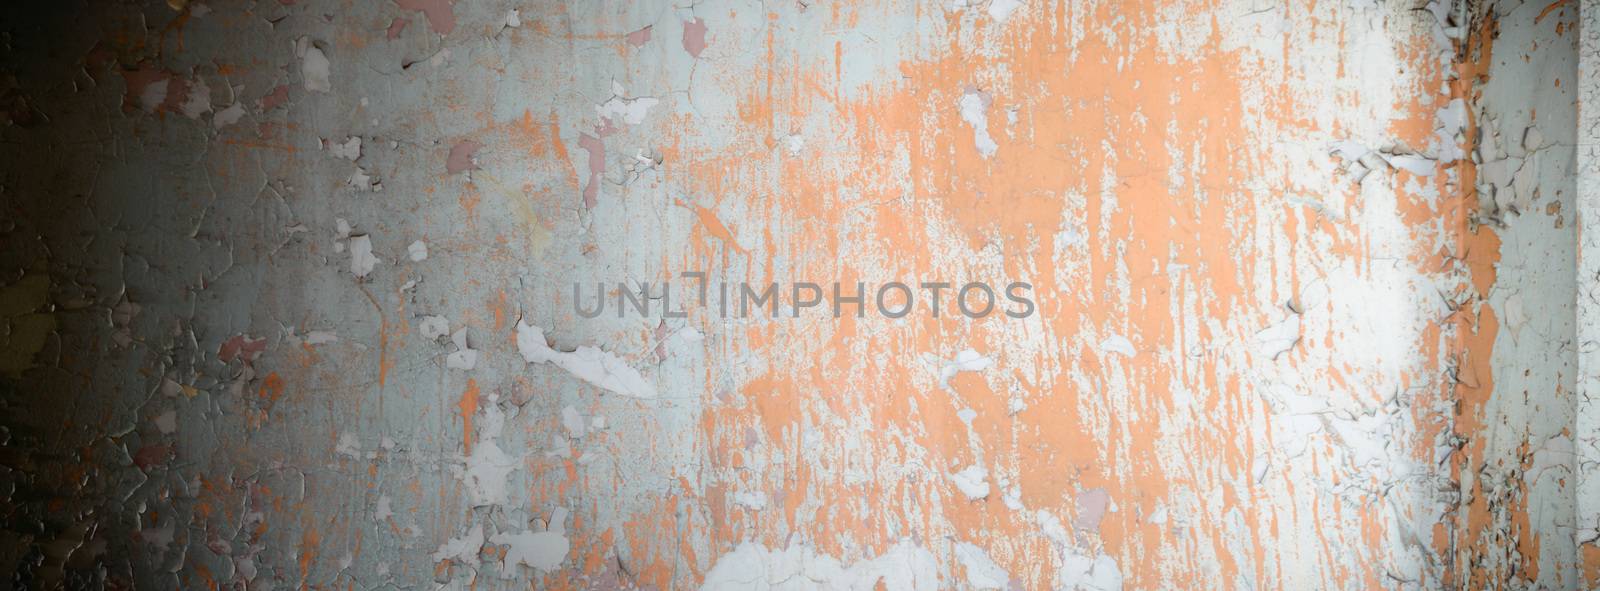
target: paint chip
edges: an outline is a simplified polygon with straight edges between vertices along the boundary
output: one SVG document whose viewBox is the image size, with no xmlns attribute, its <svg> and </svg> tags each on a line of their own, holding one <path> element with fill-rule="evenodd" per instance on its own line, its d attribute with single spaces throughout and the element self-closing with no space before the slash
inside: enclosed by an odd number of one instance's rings
<svg viewBox="0 0 1600 591">
<path fill-rule="evenodd" d="M 1004 24 L 1015 11 L 1024 5 L 1020 0 L 991 0 L 987 11 L 991 18 Z"/>
<path fill-rule="evenodd" d="M 641 47 L 650 41 L 653 27 L 648 25 L 640 29 L 627 34 L 626 37 L 626 42 L 635 47 Z"/>
<path fill-rule="evenodd" d="M 447 319 L 443 316 L 431 315 L 422 318 L 419 324 L 419 331 L 423 337 L 429 340 L 435 340 L 449 333 L 449 324 Z"/>
<path fill-rule="evenodd" d="M 950 475 L 951 480 L 966 497 L 972 500 L 983 500 L 990 494 L 990 486 L 987 480 L 987 472 L 982 466 L 975 464 Z"/>
<path fill-rule="evenodd" d="M 446 364 L 450 369 L 469 370 L 474 370 L 478 356 L 478 351 L 471 349 L 468 344 L 467 335 L 467 329 L 463 327 L 452 334 L 451 339 L 457 350 L 447 355 Z"/>
<path fill-rule="evenodd" d="M 447 157 L 446 168 L 448 173 L 454 174 L 477 169 L 478 167 L 474 157 L 477 152 L 483 145 L 473 140 L 462 140 L 452 146 Z"/>
<path fill-rule="evenodd" d="M 558 571 L 570 550 L 570 543 L 565 535 L 564 522 L 566 514 L 565 508 L 558 507 L 553 513 L 545 531 L 525 531 L 518 533 L 496 533 L 490 540 L 493 544 L 508 546 L 501 565 L 502 575 L 509 575 L 520 564 L 545 572 Z"/>
<path fill-rule="evenodd" d="M 331 63 L 322 50 L 306 37 L 302 37 L 297 43 L 297 52 L 301 59 L 301 71 L 303 86 L 309 92 L 328 93 L 332 90 L 330 69 Z"/>
<path fill-rule="evenodd" d="M 657 395 L 653 386 L 643 378 L 641 374 L 612 353 L 590 346 L 581 346 L 572 352 L 561 352 L 551 349 L 545 339 L 542 328 L 519 321 L 516 338 L 519 352 L 528 363 L 551 363 L 584 381 L 618 394 L 643 399 L 654 399 Z"/>
<path fill-rule="evenodd" d="M 698 58 L 706 47 L 706 39 L 707 27 L 704 21 L 699 18 L 683 22 L 682 46 L 693 58 Z"/>
<path fill-rule="evenodd" d="M 341 143 L 324 140 L 323 144 L 325 149 L 333 156 L 337 158 L 343 158 L 354 162 L 360 158 L 362 141 L 360 137 L 356 136 L 351 136 Z"/>
<path fill-rule="evenodd" d="M 997 144 L 988 131 L 986 111 L 992 102 L 987 93 L 973 89 L 969 89 L 964 93 L 959 101 L 958 106 L 962 119 L 972 126 L 974 133 L 974 140 L 975 146 L 981 157 L 987 158 L 991 157 L 996 153 L 998 148 Z"/>
<path fill-rule="evenodd" d="M 428 250 L 426 244 L 421 240 L 416 240 L 408 246 L 408 255 L 411 261 L 416 262 L 420 262 L 428 258 Z"/>
<path fill-rule="evenodd" d="M 575 439 L 584 437 L 586 430 L 586 425 L 582 417 L 571 405 L 563 407 L 561 417 L 563 426 L 567 431 L 569 436 Z"/>
<path fill-rule="evenodd" d="M 395 0 L 396 5 L 402 9 L 422 12 L 432 30 L 441 35 L 447 35 L 451 33 L 456 25 L 456 21 L 452 6 L 452 0 Z"/>
<path fill-rule="evenodd" d="M 940 369 L 939 380 L 941 387 L 950 388 L 949 382 L 960 372 L 979 372 L 992 366 L 992 359 L 982 355 L 971 349 L 965 349 L 957 354 L 956 359 L 947 363 Z"/>
<path fill-rule="evenodd" d="M 351 257 L 350 271 L 358 278 L 363 278 L 370 274 L 380 260 L 373 255 L 370 237 L 366 235 L 358 235 L 349 237 L 349 246 Z"/>
<path fill-rule="evenodd" d="M 241 102 L 235 102 L 235 103 L 221 110 L 214 113 L 212 117 L 212 124 L 215 129 L 221 129 L 236 123 L 247 113 Z"/>
<path fill-rule="evenodd" d="M 1137 350 L 1131 341 L 1126 337 L 1119 334 L 1111 334 L 1100 342 L 1099 347 L 1102 352 L 1119 354 L 1128 357 L 1133 357 L 1137 356 Z"/>
</svg>

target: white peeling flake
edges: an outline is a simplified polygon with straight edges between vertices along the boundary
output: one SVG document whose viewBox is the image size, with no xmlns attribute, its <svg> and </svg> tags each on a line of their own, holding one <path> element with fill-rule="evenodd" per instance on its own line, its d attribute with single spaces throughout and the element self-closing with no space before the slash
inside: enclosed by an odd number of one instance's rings
<svg viewBox="0 0 1600 591">
<path fill-rule="evenodd" d="M 342 143 L 338 143 L 330 142 L 326 144 L 328 152 L 335 157 L 355 161 L 360 158 L 362 141 L 360 137 L 352 136 Z"/>
<path fill-rule="evenodd" d="M 304 88 L 309 92 L 329 93 L 332 89 L 331 82 L 330 62 L 321 49 L 308 43 L 305 47 L 301 59 L 301 71 Z"/>
<path fill-rule="evenodd" d="M 349 246 L 351 257 L 350 271 L 358 278 L 363 278 L 369 275 L 379 261 L 372 253 L 370 236 L 366 235 L 349 237 Z"/>
<path fill-rule="evenodd" d="M 361 448 L 359 439 L 354 433 L 346 432 L 340 436 L 335 448 L 335 453 L 352 458 L 359 458 L 361 455 Z"/>
<path fill-rule="evenodd" d="M 357 167 L 355 171 L 346 179 L 346 185 L 354 190 L 366 192 L 376 190 L 380 187 L 373 182 L 373 178 L 362 167 Z"/>
<path fill-rule="evenodd" d="M 302 341 L 304 344 L 314 346 L 335 343 L 339 340 L 337 333 L 325 330 L 313 330 L 308 332 L 303 336 Z"/>
<path fill-rule="evenodd" d="M 445 317 L 435 315 L 423 317 L 419 324 L 419 332 L 425 339 L 434 340 L 449 333 L 449 325 L 448 321 Z"/>
<path fill-rule="evenodd" d="M 1129 357 L 1135 357 L 1137 354 L 1137 350 L 1128 338 L 1119 334 L 1111 334 L 1102 340 L 1099 345 L 1100 350 L 1107 353 L 1115 353 Z"/>
<path fill-rule="evenodd" d="M 1020 0 L 991 0 L 988 10 L 988 14 L 995 20 L 1002 23 L 1006 21 L 1015 11 L 1024 5 Z"/>
<path fill-rule="evenodd" d="M 505 420 L 503 413 L 499 410 L 496 397 L 491 396 L 483 408 L 483 415 L 478 432 L 479 440 L 465 460 L 466 466 L 462 479 L 467 486 L 474 507 L 503 504 L 509 499 L 507 478 L 518 466 L 519 460 L 510 456 L 498 446 L 496 439 L 503 429 Z"/>
<path fill-rule="evenodd" d="M 958 353 L 955 360 L 948 362 L 940 369 L 940 383 L 942 387 L 949 388 L 949 381 L 955 377 L 959 372 L 979 372 L 992 366 L 992 359 L 982 355 L 971 349 L 967 349 Z"/>
<path fill-rule="evenodd" d="M 657 394 L 653 386 L 643 378 L 641 374 L 612 353 L 590 346 L 581 346 L 572 352 L 558 352 L 549 347 L 541 328 L 519 321 L 517 329 L 517 343 L 519 352 L 528 363 L 550 363 L 585 381 L 614 393 L 641 399 L 655 399 Z"/>
<path fill-rule="evenodd" d="M 408 255 L 411 261 L 418 262 L 425 260 L 428 256 L 428 252 L 426 244 L 420 240 L 412 242 L 408 247 Z"/>
<path fill-rule="evenodd" d="M 976 148 L 982 157 L 987 158 L 992 156 L 996 153 L 998 146 L 987 130 L 987 123 L 986 112 L 989 101 L 982 92 L 975 90 L 969 90 L 962 95 L 959 104 L 959 108 L 962 118 L 973 127 Z"/>
<path fill-rule="evenodd" d="M 586 433 L 586 424 L 580 414 L 572 406 L 567 406 L 562 409 L 562 424 L 572 438 L 582 438 Z"/>
<path fill-rule="evenodd" d="M 177 430 L 176 411 L 168 409 L 154 418 L 154 423 L 160 432 L 164 434 L 171 434 Z"/>
<path fill-rule="evenodd" d="M 169 84 L 170 80 L 163 79 L 158 81 L 147 84 L 139 93 L 138 98 L 138 104 L 146 113 L 153 113 L 165 102 L 168 92 Z"/>
<path fill-rule="evenodd" d="M 449 560 L 464 564 L 477 562 L 477 557 L 483 546 L 485 539 L 482 525 L 474 525 L 472 529 L 461 537 L 449 539 L 431 555 L 434 562 Z"/>
<path fill-rule="evenodd" d="M 597 115 L 602 118 L 620 119 L 631 125 L 637 125 L 643 122 L 650 109 L 658 103 L 658 99 L 651 97 L 642 97 L 630 99 L 622 97 L 619 93 L 600 105 L 596 106 Z"/>
<path fill-rule="evenodd" d="M 526 531 L 512 534 L 498 533 L 489 540 L 495 544 L 509 546 L 502 561 L 502 574 L 510 576 L 518 565 L 525 565 L 546 572 L 557 570 L 565 559 L 570 549 L 570 543 L 561 530 L 539 532 Z"/>
<path fill-rule="evenodd" d="M 471 349 L 468 344 L 466 328 L 461 328 L 452 335 L 452 341 L 457 350 L 447 355 L 446 364 L 450 369 L 469 370 L 474 370 L 478 356 L 478 351 Z"/>
<path fill-rule="evenodd" d="M 974 464 L 960 471 L 950 475 L 951 480 L 962 493 L 971 500 L 980 500 L 986 498 L 990 493 L 990 486 L 987 480 L 987 472 L 982 466 Z"/>
<path fill-rule="evenodd" d="M 1420 156 L 1407 154 L 1399 155 L 1386 155 L 1385 160 L 1393 167 L 1405 170 L 1419 176 L 1430 176 L 1434 173 L 1436 168 L 1434 160 Z"/>
<path fill-rule="evenodd" d="M 211 90 L 202 77 L 197 77 L 188 88 L 188 95 L 179 108 L 180 112 L 189 119 L 197 119 L 203 114 L 212 110 L 211 101 Z"/>
<path fill-rule="evenodd" d="M 235 103 L 213 114 L 212 121 L 214 128 L 221 129 L 238 122 L 246 113 L 245 109 L 242 103 L 236 102 Z"/>
</svg>

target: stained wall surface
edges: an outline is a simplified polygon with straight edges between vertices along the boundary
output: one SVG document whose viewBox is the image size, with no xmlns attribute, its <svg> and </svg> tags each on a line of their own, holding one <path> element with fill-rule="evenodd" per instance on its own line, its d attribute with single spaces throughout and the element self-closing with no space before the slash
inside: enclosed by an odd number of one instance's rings
<svg viewBox="0 0 1600 591">
<path fill-rule="evenodd" d="M 1580 194 L 1580 90 L 1594 93 L 1583 2 L 1014 0 L 558 3 L 505 0 L 7 2 L 0 10 L 0 516 L 0 565 L 11 588 L 1272 589 L 1586 589 L 1600 585 L 1600 410 L 1592 406 L 1596 271 L 1579 226 L 1600 207 Z M 968 318 L 947 292 L 936 317 L 921 283 L 1031 284 L 1032 313 Z M 716 304 L 721 288 L 778 283 L 779 315 L 730 313 Z M 914 287 L 920 308 L 898 319 L 875 310 L 875 289 L 894 280 Z M 792 314 L 793 284 L 818 283 L 824 303 Z"/>
</svg>

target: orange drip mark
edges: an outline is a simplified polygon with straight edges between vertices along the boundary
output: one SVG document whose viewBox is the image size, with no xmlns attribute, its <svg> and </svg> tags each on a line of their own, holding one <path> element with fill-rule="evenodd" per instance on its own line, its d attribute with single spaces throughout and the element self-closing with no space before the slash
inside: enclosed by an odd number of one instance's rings
<svg viewBox="0 0 1600 591">
<path fill-rule="evenodd" d="M 259 392 L 259 397 L 264 398 L 270 401 L 275 401 L 280 398 L 284 389 L 284 382 L 277 372 L 270 372 L 263 380 L 262 386 Z"/>
<path fill-rule="evenodd" d="M 1552 12 L 1568 3 L 1571 0 L 1556 0 L 1544 8 L 1535 18 L 1534 23 L 1537 24 Z"/>
<path fill-rule="evenodd" d="M 470 454 L 473 441 L 473 418 L 478 408 L 478 398 L 480 391 L 475 380 L 469 379 L 467 386 L 458 403 L 463 422 L 464 429 L 463 434 L 464 452 Z"/>
<path fill-rule="evenodd" d="M 388 352 L 390 336 L 387 326 L 387 320 L 381 320 L 380 326 L 379 381 L 380 388 L 386 385 L 386 377 L 393 364 L 392 360 L 388 357 Z"/>
<path fill-rule="evenodd" d="M 743 254 L 747 254 L 746 250 L 739 245 L 726 225 L 710 209 L 694 204 L 687 204 L 686 207 L 692 208 L 701 223 L 711 235 L 722 241 L 735 251 Z"/>
</svg>

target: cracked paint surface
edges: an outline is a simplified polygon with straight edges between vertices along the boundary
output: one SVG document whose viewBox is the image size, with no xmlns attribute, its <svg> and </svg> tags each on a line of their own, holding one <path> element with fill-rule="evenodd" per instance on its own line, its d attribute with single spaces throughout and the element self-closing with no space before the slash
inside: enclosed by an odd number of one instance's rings
<svg viewBox="0 0 1600 591">
<path fill-rule="evenodd" d="M 1593 88 L 1587 2 L 1030 1 L 556 4 L 494 0 L 17 3 L 4 7 L 0 283 L 0 493 L 0 563 L 13 587 L 866 589 L 1429 588 L 1582 589 L 1600 584 L 1593 377 L 1592 241 L 1579 227 L 1596 210 L 1586 183 L 1579 94 Z M 586 314 L 573 283 L 613 301 L 644 285 L 690 291 L 694 272 L 713 283 L 1031 282 L 1038 310 L 1024 318 L 828 313 L 825 305 L 794 317 L 730 317 L 692 305 L 685 316 Z"/>
</svg>

